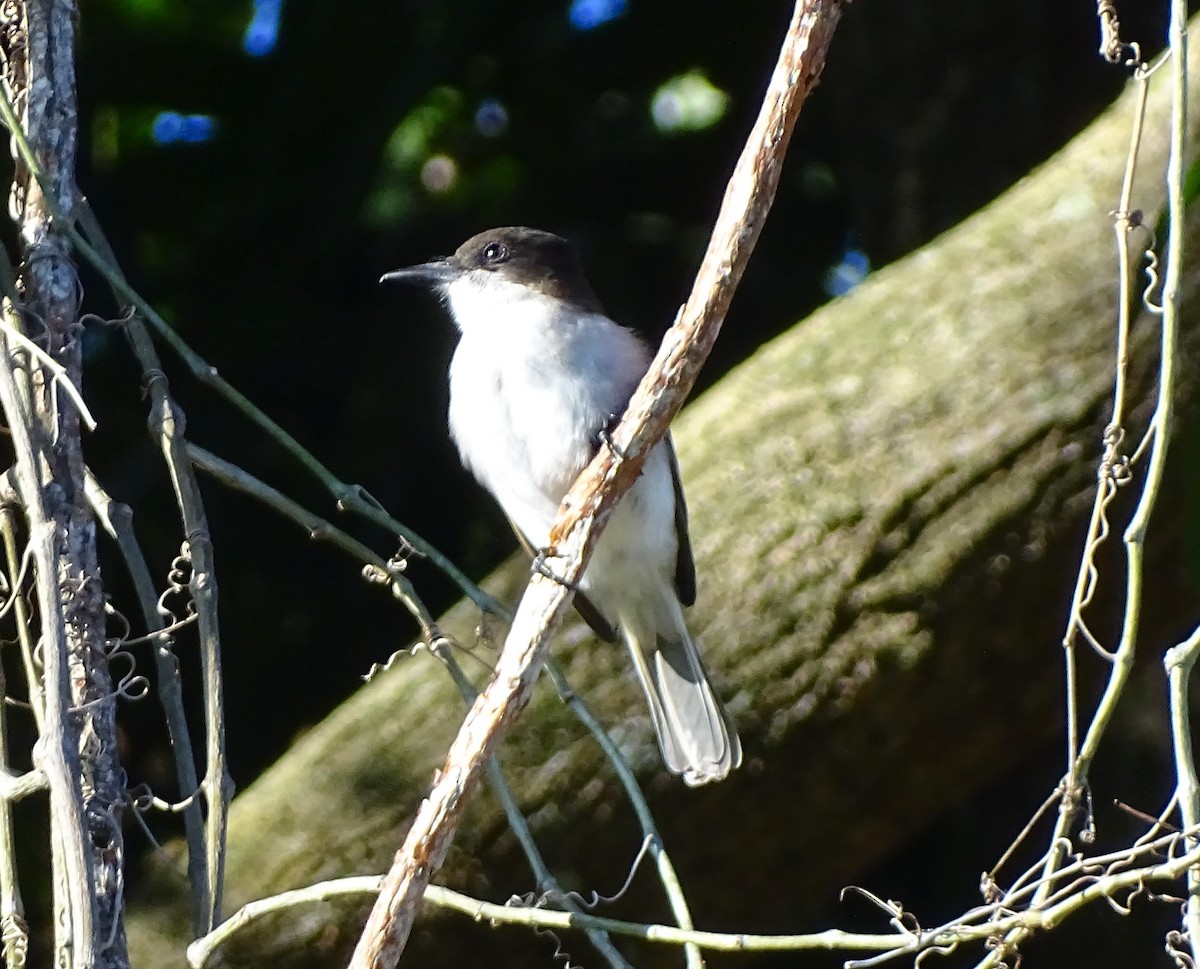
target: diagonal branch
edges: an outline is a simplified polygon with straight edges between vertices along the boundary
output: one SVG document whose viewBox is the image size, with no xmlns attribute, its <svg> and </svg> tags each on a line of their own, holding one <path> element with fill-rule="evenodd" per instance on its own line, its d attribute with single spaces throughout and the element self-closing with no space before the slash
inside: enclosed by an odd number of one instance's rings
<svg viewBox="0 0 1200 969">
<path fill-rule="evenodd" d="M 717 336 L 725 314 L 773 200 L 786 148 L 802 103 L 819 78 L 843 4 L 838 0 L 798 0 L 760 114 L 729 182 L 714 231 L 691 293 L 613 436 L 614 449 L 603 449 L 565 498 L 551 537 L 557 552 L 546 563 L 561 581 L 533 574 L 520 605 L 490 684 L 473 706 L 449 752 L 436 785 L 425 800 L 387 876 L 351 962 L 351 969 L 377 969 L 394 965 L 403 951 L 425 889 L 446 856 L 463 809 L 480 778 L 483 767 L 527 701 L 550 639 L 569 606 L 570 588 L 584 572 L 588 555 L 621 496 L 633 484 L 650 449 L 660 440 L 686 397 Z"/>
<path fill-rule="evenodd" d="M 240 468 L 191 443 L 186 451 L 194 466 L 232 488 L 244 492 L 305 528 L 313 539 L 326 540 L 380 572 L 391 586 L 394 598 L 402 602 L 416 618 L 432 652 L 440 659 L 469 705 L 479 694 L 457 663 L 451 650 L 444 646 L 447 641 L 407 580 L 372 550 Z M 655 864 L 669 902 L 681 929 L 692 929 L 692 919 L 673 866 L 634 774 L 601 724 L 574 691 L 554 662 L 548 658 L 543 668 L 562 701 L 591 733 L 617 772 L 638 817 L 649 852 Z M 540 892 L 551 893 L 570 911 L 579 909 L 561 889 L 541 857 L 528 826 L 495 758 L 487 766 L 490 782 L 512 830 L 531 864 Z M 593 941 L 613 965 L 627 964 L 609 940 L 591 929 Z M 699 948 L 689 947 L 689 958 L 699 961 Z M 213 933 L 229 936 L 218 927 Z"/>
</svg>

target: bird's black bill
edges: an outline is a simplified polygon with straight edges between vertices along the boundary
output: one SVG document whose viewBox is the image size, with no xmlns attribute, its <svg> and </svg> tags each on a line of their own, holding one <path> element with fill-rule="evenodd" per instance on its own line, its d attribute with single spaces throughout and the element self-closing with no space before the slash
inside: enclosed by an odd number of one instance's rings
<svg viewBox="0 0 1200 969">
<path fill-rule="evenodd" d="M 398 282 L 416 283 L 431 286 L 443 285 L 452 282 L 459 274 L 457 269 L 447 260 L 436 260 L 430 262 L 400 269 L 384 274 L 379 283 Z"/>
</svg>

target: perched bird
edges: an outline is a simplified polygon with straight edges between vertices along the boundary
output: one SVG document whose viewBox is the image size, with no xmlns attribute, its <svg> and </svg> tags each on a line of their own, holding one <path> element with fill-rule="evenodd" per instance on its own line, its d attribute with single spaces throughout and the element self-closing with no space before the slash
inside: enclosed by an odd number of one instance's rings
<svg viewBox="0 0 1200 969">
<path fill-rule="evenodd" d="M 550 233 L 522 226 L 488 230 L 469 239 L 450 257 L 387 273 L 382 281 L 415 281 L 441 292 L 461 335 L 450 366 L 449 428 L 464 464 L 497 500 L 529 553 L 549 547 L 550 531 L 563 496 L 595 454 L 649 366 L 649 353 L 641 340 L 605 315 L 568 241 Z M 742 762 L 737 731 L 708 681 L 701 658 L 684 622 L 683 607 L 694 603 L 696 591 L 685 501 L 673 444 L 668 436 L 648 454 L 641 476 L 620 503 L 598 541 L 574 597 L 578 611 L 604 641 L 626 640 L 643 688 L 666 767 L 694 786 L 721 779 Z"/>
</svg>

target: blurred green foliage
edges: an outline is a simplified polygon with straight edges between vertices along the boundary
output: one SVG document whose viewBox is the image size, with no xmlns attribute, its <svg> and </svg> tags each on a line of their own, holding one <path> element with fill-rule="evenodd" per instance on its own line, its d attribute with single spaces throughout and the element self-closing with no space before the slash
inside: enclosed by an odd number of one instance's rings
<svg viewBox="0 0 1200 969">
<path fill-rule="evenodd" d="M 713 125 L 724 115 L 729 105 L 730 98 L 725 92 L 715 87 L 700 70 L 693 70 L 667 79 L 653 94 L 650 109 L 656 128 L 665 133 L 678 133 L 700 131 Z"/>
</svg>

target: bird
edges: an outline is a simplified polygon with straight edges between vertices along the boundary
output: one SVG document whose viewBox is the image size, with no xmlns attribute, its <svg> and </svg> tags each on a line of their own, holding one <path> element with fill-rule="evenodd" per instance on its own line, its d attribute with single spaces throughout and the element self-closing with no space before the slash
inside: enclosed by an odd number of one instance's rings
<svg viewBox="0 0 1200 969">
<path fill-rule="evenodd" d="M 465 467 L 496 500 L 529 554 L 550 549 L 550 532 L 563 496 L 606 441 L 650 363 L 649 350 L 639 337 L 604 314 L 571 242 L 550 232 L 517 226 L 489 229 L 470 238 L 450 256 L 386 273 L 380 281 L 418 283 L 441 294 L 460 336 L 449 367 L 449 431 Z M 721 780 L 741 764 L 742 750 L 736 727 L 711 684 L 683 613 L 696 599 L 696 576 L 688 529 L 688 513 L 674 446 L 669 434 L 648 453 L 641 475 L 617 506 L 575 590 L 574 606 L 602 640 L 626 643 L 643 690 L 665 766 L 691 787 Z"/>
</svg>

